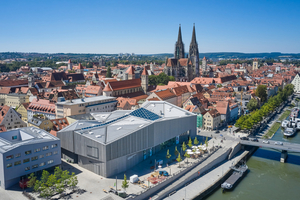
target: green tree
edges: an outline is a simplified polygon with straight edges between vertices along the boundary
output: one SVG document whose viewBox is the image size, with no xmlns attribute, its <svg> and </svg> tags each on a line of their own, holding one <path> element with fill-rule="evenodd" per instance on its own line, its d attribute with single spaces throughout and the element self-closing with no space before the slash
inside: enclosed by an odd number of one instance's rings
<svg viewBox="0 0 300 200">
<path fill-rule="evenodd" d="M 127 188 L 129 187 L 126 175 L 124 173 L 124 179 L 122 183 L 122 188 L 126 191 Z"/>
<path fill-rule="evenodd" d="M 61 182 L 60 182 L 56 184 L 55 187 L 55 192 L 56 192 L 61 195 L 66 189 L 64 184 Z"/>
<path fill-rule="evenodd" d="M 111 70 L 110 66 L 108 66 L 106 76 L 107 78 L 111 78 L 112 76 Z"/>
<path fill-rule="evenodd" d="M 191 137 L 190 137 L 188 142 L 188 146 L 191 148 L 193 146 Z"/>
<path fill-rule="evenodd" d="M 224 86 L 222 84 L 218 84 L 217 87 L 218 88 L 220 88 Z"/>
<path fill-rule="evenodd" d="M 168 81 L 175 81 L 175 77 L 173 76 L 168 76 Z"/>
<path fill-rule="evenodd" d="M 48 199 L 52 196 L 53 196 L 55 191 L 53 190 L 52 189 L 52 188 L 45 186 L 47 185 L 42 184 L 41 188 L 42 186 L 42 188 L 40 192 L 40 196 L 46 199 Z"/>
<path fill-rule="evenodd" d="M 63 172 L 60 167 L 56 166 L 58 167 L 55 167 L 54 174 L 57 179 L 57 180 L 61 179 L 61 176 Z"/>
<path fill-rule="evenodd" d="M 47 183 L 46 181 L 46 185 L 49 187 L 53 187 L 57 182 L 57 179 L 54 174 L 51 174 L 48 178 Z"/>
<path fill-rule="evenodd" d="M 205 144 L 207 148 L 208 146 L 208 137 L 206 137 Z"/>
<path fill-rule="evenodd" d="M 255 95 L 259 97 L 261 100 L 261 102 L 266 102 L 267 98 L 267 89 L 266 85 L 259 85 L 256 90 L 255 93 Z"/>
<path fill-rule="evenodd" d="M 169 160 L 171 157 L 171 153 L 170 155 L 169 150 L 168 148 L 166 158 Z"/>
<path fill-rule="evenodd" d="M 34 185 L 34 188 L 33 188 L 35 192 L 40 192 L 41 190 L 41 188 L 42 182 L 38 180 L 37 179 Z"/>
<path fill-rule="evenodd" d="M 48 178 L 50 174 L 48 171 L 44 170 L 43 170 L 41 178 L 41 182 L 44 184 L 46 184 L 48 180 Z"/>
<path fill-rule="evenodd" d="M 194 145 L 198 145 L 199 143 L 198 139 L 197 138 L 196 136 L 194 140 Z"/>
<path fill-rule="evenodd" d="M 175 150 L 174 153 L 176 157 L 179 153 L 178 149 L 177 151 L 177 146 L 175 146 Z"/>
<path fill-rule="evenodd" d="M 151 75 L 148 77 L 149 83 L 149 85 L 157 85 L 157 76 L 155 75 Z"/>
<path fill-rule="evenodd" d="M 72 190 L 73 191 L 74 191 L 78 183 L 78 181 L 77 177 L 74 172 L 73 172 L 68 180 L 68 184 L 69 186 Z"/>
<path fill-rule="evenodd" d="M 250 99 L 250 100 L 247 105 L 247 109 L 250 111 L 252 111 L 258 108 L 258 103 L 256 99 L 254 98 Z"/>
<path fill-rule="evenodd" d="M 61 183 L 65 183 L 70 177 L 69 171 L 65 170 L 64 170 L 61 175 L 60 181 Z"/>
<path fill-rule="evenodd" d="M 180 167 L 180 161 L 181 163 L 182 159 L 179 153 L 177 158 L 178 159 L 176 159 L 179 164 Z"/>
<path fill-rule="evenodd" d="M 185 142 L 183 142 L 182 145 L 182 151 L 184 151 L 185 152 L 187 148 Z"/>
<path fill-rule="evenodd" d="M 189 156 L 188 152 L 185 152 L 184 156 L 187 160 L 188 163 L 188 158 L 190 158 L 190 154 Z"/>
<path fill-rule="evenodd" d="M 28 176 L 29 181 L 27 182 L 27 186 L 30 188 L 34 187 L 36 182 L 37 178 L 34 174 L 35 173 L 31 173 L 29 177 Z"/>
</svg>

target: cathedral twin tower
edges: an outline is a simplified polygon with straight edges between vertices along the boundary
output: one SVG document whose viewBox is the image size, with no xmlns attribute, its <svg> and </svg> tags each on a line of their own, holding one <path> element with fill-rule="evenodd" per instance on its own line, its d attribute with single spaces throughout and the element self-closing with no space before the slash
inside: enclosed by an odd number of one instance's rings
<svg viewBox="0 0 300 200">
<path fill-rule="evenodd" d="M 196 40 L 195 25 L 193 27 L 192 39 L 189 48 L 189 53 L 187 58 L 185 57 L 184 44 L 182 40 L 181 28 L 180 24 L 179 27 L 178 38 L 175 45 L 175 49 L 174 58 L 167 58 L 166 63 L 164 70 L 164 73 L 168 75 L 169 76 L 174 76 L 177 82 L 178 81 L 190 81 L 194 78 L 199 76 L 200 75 L 199 70 L 199 56 L 198 45 Z"/>
</svg>

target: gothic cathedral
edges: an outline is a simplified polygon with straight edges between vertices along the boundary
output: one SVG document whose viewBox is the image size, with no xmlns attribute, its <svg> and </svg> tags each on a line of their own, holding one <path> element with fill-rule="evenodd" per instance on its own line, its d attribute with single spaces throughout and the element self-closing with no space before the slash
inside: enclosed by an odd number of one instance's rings
<svg viewBox="0 0 300 200">
<path fill-rule="evenodd" d="M 192 39 L 190 44 L 188 57 L 187 58 L 185 57 L 184 44 L 182 41 L 181 28 L 180 24 L 179 26 L 178 39 L 175 45 L 175 49 L 174 58 L 167 58 L 165 64 L 164 73 L 168 75 L 169 76 L 174 76 L 176 81 L 190 81 L 194 78 L 199 76 L 199 56 L 198 45 L 196 40 L 195 25 L 193 27 Z"/>
</svg>

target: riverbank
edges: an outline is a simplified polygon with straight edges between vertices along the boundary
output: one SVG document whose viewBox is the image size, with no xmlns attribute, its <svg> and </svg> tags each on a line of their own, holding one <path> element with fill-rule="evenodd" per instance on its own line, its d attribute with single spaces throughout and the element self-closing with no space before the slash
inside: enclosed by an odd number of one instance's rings
<svg viewBox="0 0 300 200">
<path fill-rule="evenodd" d="M 251 156 L 252 154 L 257 148 L 251 148 L 251 150 L 247 151 L 243 151 L 239 153 L 233 159 L 224 161 L 221 165 L 212 170 L 193 182 L 178 191 L 170 196 L 166 198 L 166 200 L 189 199 L 195 199 L 199 200 L 204 198 L 206 197 L 212 192 L 219 188 L 222 183 L 231 175 L 232 171 L 232 169 L 230 169 L 230 166 L 235 165 L 242 160 L 245 160 Z"/>
<path fill-rule="evenodd" d="M 282 124 L 276 121 L 271 127 L 268 131 L 262 138 L 267 138 L 265 139 L 272 138 L 273 136 L 280 127 L 281 125 Z M 284 120 L 290 115 L 291 111 L 292 110 L 285 110 L 283 114 L 280 116 L 278 120 L 280 121 Z"/>
</svg>

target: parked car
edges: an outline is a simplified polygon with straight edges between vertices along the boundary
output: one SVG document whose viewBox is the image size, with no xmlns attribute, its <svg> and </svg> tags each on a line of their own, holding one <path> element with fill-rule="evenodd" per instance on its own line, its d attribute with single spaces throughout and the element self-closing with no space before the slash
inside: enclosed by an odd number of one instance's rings
<svg viewBox="0 0 300 200">
<path fill-rule="evenodd" d="M 262 143 L 269 144 L 269 141 L 267 140 L 263 140 Z"/>
<path fill-rule="evenodd" d="M 216 133 L 220 133 L 220 131 L 218 130 L 216 131 L 214 132 Z"/>
<path fill-rule="evenodd" d="M 168 176 L 168 172 L 164 171 L 159 171 L 159 175 L 162 176 Z"/>
<path fill-rule="evenodd" d="M 276 142 L 273 144 L 278 145 L 283 145 L 283 142 Z"/>
<path fill-rule="evenodd" d="M 247 137 L 242 137 L 239 139 L 244 140 L 249 140 L 249 138 Z"/>
<path fill-rule="evenodd" d="M 253 141 L 258 142 L 258 139 L 256 138 L 250 138 L 250 141 Z"/>
</svg>

